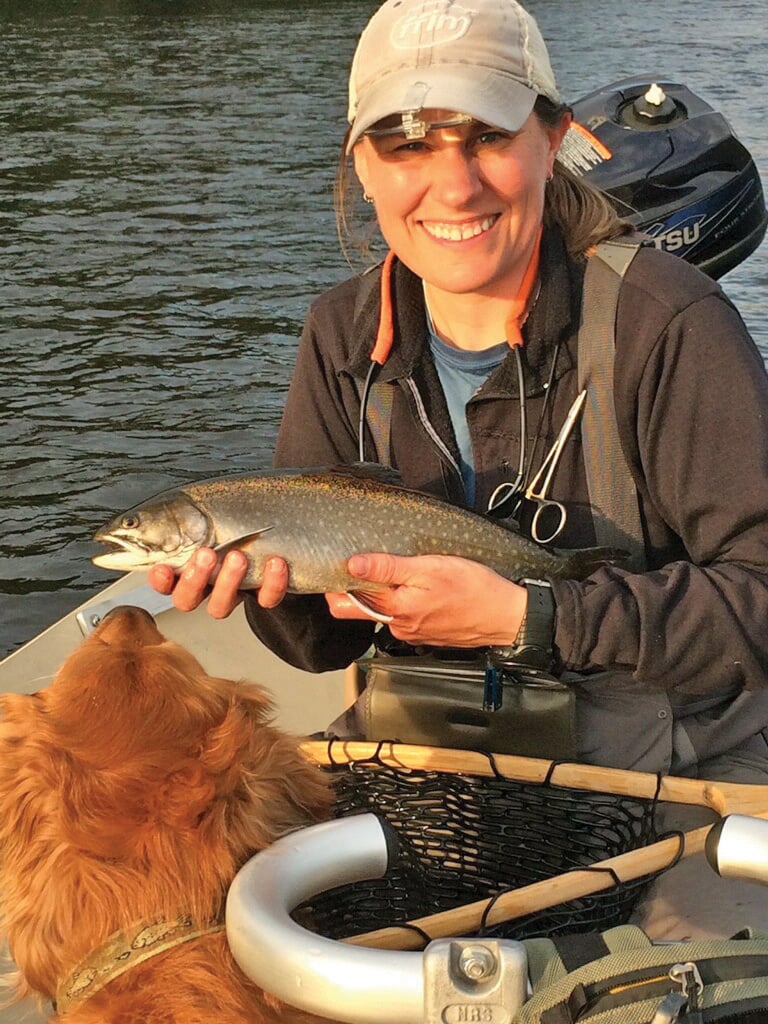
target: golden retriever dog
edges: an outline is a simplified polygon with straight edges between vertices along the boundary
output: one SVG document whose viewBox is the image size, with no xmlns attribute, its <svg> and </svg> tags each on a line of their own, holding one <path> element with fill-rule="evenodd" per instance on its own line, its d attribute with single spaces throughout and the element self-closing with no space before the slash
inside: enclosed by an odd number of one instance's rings
<svg viewBox="0 0 768 1024">
<path fill-rule="evenodd" d="M 270 701 L 259 687 L 208 676 L 189 652 L 162 637 L 150 616 L 135 607 L 112 611 L 64 664 L 48 689 L 33 695 L 6 694 L 0 697 L 0 901 L 3 934 L 18 968 L 16 993 L 53 1001 L 61 1024 L 256 1024 L 315 1020 L 266 996 L 242 974 L 229 953 L 221 924 L 228 885 L 243 862 L 285 833 L 329 816 L 331 799 L 323 773 L 304 759 L 295 740 L 270 725 Z"/>
</svg>

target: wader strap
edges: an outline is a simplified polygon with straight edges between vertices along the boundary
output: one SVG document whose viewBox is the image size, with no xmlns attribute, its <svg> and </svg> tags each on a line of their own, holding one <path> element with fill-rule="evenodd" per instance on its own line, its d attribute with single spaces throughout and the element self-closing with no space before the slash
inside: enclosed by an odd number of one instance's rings
<svg viewBox="0 0 768 1024">
<path fill-rule="evenodd" d="M 385 466 L 391 466 L 391 419 L 395 385 L 391 383 L 374 381 L 369 390 L 366 409 L 366 423 L 371 433 L 377 462 Z M 354 322 L 356 322 L 374 290 L 379 288 L 381 277 L 381 265 L 362 274 L 354 308 Z M 358 396 L 362 402 L 363 383 L 356 380 Z"/>
<path fill-rule="evenodd" d="M 636 487 L 620 443 L 614 398 L 615 327 L 619 291 L 623 277 L 640 247 L 636 242 L 602 242 L 587 264 L 582 305 L 582 321 L 578 336 L 578 389 L 588 388 L 583 412 L 582 429 L 583 454 L 597 545 L 623 549 L 630 556 L 623 564 L 637 572 L 645 568 L 645 549 Z"/>
<path fill-rule="evenodd" d="M 392 411 L 395 385 L 390 382 L 374 382 L 370 388 L 367 405 L 366 422 L 372 434 L 377 462 L 384 466 L 391 466 L 391 447 L 390 443 Z"/>
</svg>

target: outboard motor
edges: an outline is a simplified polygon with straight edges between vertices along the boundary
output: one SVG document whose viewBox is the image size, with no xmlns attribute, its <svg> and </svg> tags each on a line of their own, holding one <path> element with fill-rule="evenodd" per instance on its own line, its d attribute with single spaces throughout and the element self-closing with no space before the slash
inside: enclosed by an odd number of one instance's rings
<svg viewBox="0 0 768 1024">
<path fill-rule="evenodd" d="M 765 235 L 768 218 L 759 174 L 748 151 L 736 138 L 726 119 L 684 85 L 668 81 L 632 78 L 609 85 L 572 103 L 576 128 L 569 133 L 560 158 L 565 165 L 608 194 L 621 216 L 652 237 L 656 246 L 687 260 L 717 279 L 753 253 Z"/>
</svg>

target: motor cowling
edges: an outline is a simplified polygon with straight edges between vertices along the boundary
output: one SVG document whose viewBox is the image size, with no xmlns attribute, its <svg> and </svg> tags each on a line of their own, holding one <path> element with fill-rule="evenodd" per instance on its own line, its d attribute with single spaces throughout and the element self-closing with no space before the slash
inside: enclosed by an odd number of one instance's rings
<svg viewBox="0 0 768 1024">
<path fill-rule="evenodd" d="M 621 216 L 652 238 L 657 247 L 685 258 L 716 279 L 750 256 L 764 238 L 768 221 L 761 182 L 751 154 L 735 135 L 726 118 L 682 84 L 663 79 L 635 78 L 614 83 L 573 102 L 574 120 L 581 127 L 572 159 L 567 143 L 561 155 L 564 163 L 607 194 Z"/>
</svg>

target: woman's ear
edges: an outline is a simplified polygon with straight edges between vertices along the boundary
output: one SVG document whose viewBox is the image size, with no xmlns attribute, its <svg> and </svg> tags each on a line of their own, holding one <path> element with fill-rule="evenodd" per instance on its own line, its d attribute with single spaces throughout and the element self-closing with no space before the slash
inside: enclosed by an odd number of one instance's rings
<svg viewBox="0 0 768 1024">
<path fill-rule="evenodd" d="M 366 150 L 367 140 L 363 139 L 358 142 L 355 146 L 352 152 L 355 171 L 365 194 L 370 194 L 369 190 L 370 178 L 370 170 L 368 160 L 368 154 Z"/>
<path fill-rule="evenodd" d="M 565 136 L 574 118 L 570 110 L 564 113 L 558 125 L 546 127 L 550 141 L 550 147 L 548 173 L 551 176 L 555 159 Z"/>
</svg>

